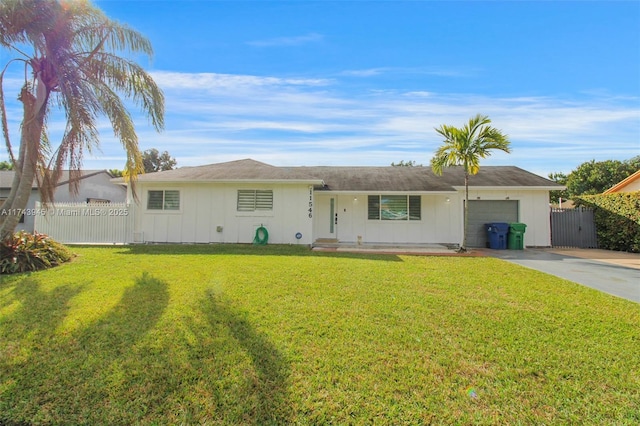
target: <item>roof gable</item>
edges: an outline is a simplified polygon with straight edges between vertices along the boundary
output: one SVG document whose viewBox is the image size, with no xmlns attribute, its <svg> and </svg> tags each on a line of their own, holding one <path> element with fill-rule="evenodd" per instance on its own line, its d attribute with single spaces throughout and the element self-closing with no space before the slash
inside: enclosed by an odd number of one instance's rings
<svg viewBox="0 0 640 426">
<path fill-rule="evenodd" d="M 633 187 L 629 192 L 638 190 L 634 188 L 640 187 L 640 184 L 635 183 L 640 181 L 640 170 L 639 170 L 629 176 L 612 187 L 603 192 L 605 194 L 621 192 L 628 192 L 626 187 Z"/>
</svg>

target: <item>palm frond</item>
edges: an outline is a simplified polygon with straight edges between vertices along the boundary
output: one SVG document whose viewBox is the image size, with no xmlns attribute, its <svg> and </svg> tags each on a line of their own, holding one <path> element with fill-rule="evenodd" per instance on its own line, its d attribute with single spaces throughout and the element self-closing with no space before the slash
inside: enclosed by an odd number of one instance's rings
<svg viewBox="0 0 640 426">
<path fill-rule="evenodd" d="M 146 71 L 134 61 L 141 54 L 152 57 L 153 51 L 150 41 L 136 30 L 112 20 L 86 0 L 63 1 L 53 0 L 0 0 L 0 45 L 18 52 L 26 62 L 25 83 L 21 91 L 24 109 L 21 144 L 17 156 L 10 142 L 2 85 L 4 72 L 0 73 L 0 121 L 5 142 L 18 172 L 27 164 L 31 171 L 37 166 L 36 178 L 42 189 L 42 198 L 45 202 L 51 199 L 52 191 L 61 176 L 62 170 L 69 169 L 72 176 L 79 176 L 85 154 L 99 148 L 98 119 L 105 115 L 127 154 L 127 171 L 133 183 L 143 164 L 133 121 L 122 99 L 131 99 L 148 117 L 153 126 L 160 131 L 164 126 L 164 97 L 161 90 Z M 56 149 L 48 137 L 46 122 L 51 106 L 57 107 L 64 112 L 67 123 L 62 139 Z M 0 226 L 0 232 L 4 235 L 6 230 Z M 32 75 L 27 77 L 27 66 Z"/>
<path fill-rule="evenodd" d="M 448 125 L 442 125 L 434 130 L 444 137 L 443 145 L 438 148 L 431 162 L 434 173 L 442 174 L 444 168 L 452 166 L 464 166 L 465 173 L 473 175 L 478 173 L 480 159 L 490 156 L 493 150 L 500 150 L 510 153 L 510 143 L 507 136 L 499 130 L 489 126 L 491 120 L 486 116 L 477 114 L 460 128 Z"/>
<path fill-rule="evenodd" d="M 161 90 L 146 71 L 136 63 L 107 52 L 98 52 L 90 61 L 86 63 L 83 69 L 85 78 L 89 81 L 103 81 L 116 91 L 133 100 L 146 114 L 155 128 L 160 131 L 164 126 L 164 96 Z"/>
</svg>

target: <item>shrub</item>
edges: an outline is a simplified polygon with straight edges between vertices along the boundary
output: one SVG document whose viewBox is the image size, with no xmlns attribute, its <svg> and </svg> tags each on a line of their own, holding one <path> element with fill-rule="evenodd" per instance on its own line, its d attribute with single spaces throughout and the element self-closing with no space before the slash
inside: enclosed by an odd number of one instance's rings
<svg viewBox="0 0 640 426">
<path fill-rule="evenodd" d="M 37 233 L 32 234 L 24 231 L 20 231 L 7 240 L 0 242 L 0 274 L 8 274 L 21 272 L 34 271 L 50 268 L 70 260 L 72 255 L 65 246 L 55 241 L 46 235 Z"/>
<path fill-rule="evenodd" d="M 633 252 L 640 252 L 640 191 L 636 192 L 605 194 L 586 196 L 582 196 L 575 200 L 577 205 L 582 205 L 593 208 L 599 247 L 604 249 Z"/>
</svg>

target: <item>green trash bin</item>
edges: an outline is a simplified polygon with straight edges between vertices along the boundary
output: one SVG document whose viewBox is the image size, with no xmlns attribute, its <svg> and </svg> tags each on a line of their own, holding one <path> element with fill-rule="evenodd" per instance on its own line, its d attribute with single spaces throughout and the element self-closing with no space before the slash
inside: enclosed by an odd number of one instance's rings
<svg viewBox="0 0 640 426">
<path fill-rule="evenodd" d="M 507 248 L 511 250 L 524 250 L 524 235 L 526 228 L 526 224 L 520 223 L 511 223 L 509 226 L 509 231 L 508 235 Z"/>
</svg>

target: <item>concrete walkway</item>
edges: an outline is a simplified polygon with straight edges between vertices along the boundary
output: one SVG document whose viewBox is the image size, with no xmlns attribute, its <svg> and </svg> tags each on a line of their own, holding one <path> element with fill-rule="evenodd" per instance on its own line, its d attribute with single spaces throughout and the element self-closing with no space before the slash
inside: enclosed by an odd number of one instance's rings
<svg viewBox="0 0 640 426">
<path fill-rule="evenodd" d="M 640 254 L 625 253 L 591 249 L 536 249 L 514 250 L 495 250 L 483 249 L 479 251 L 485 255 L 495 257 L 572 281 L 609 294 L 640 303 Z"/>
<path fill-rule="evenodd" d="M 561 255 L 593 260 L 631 268 L 640 269 L 640 254 L 597 249 L 558 248 L 549 249 L 550 252 Z"/>
</svg>

